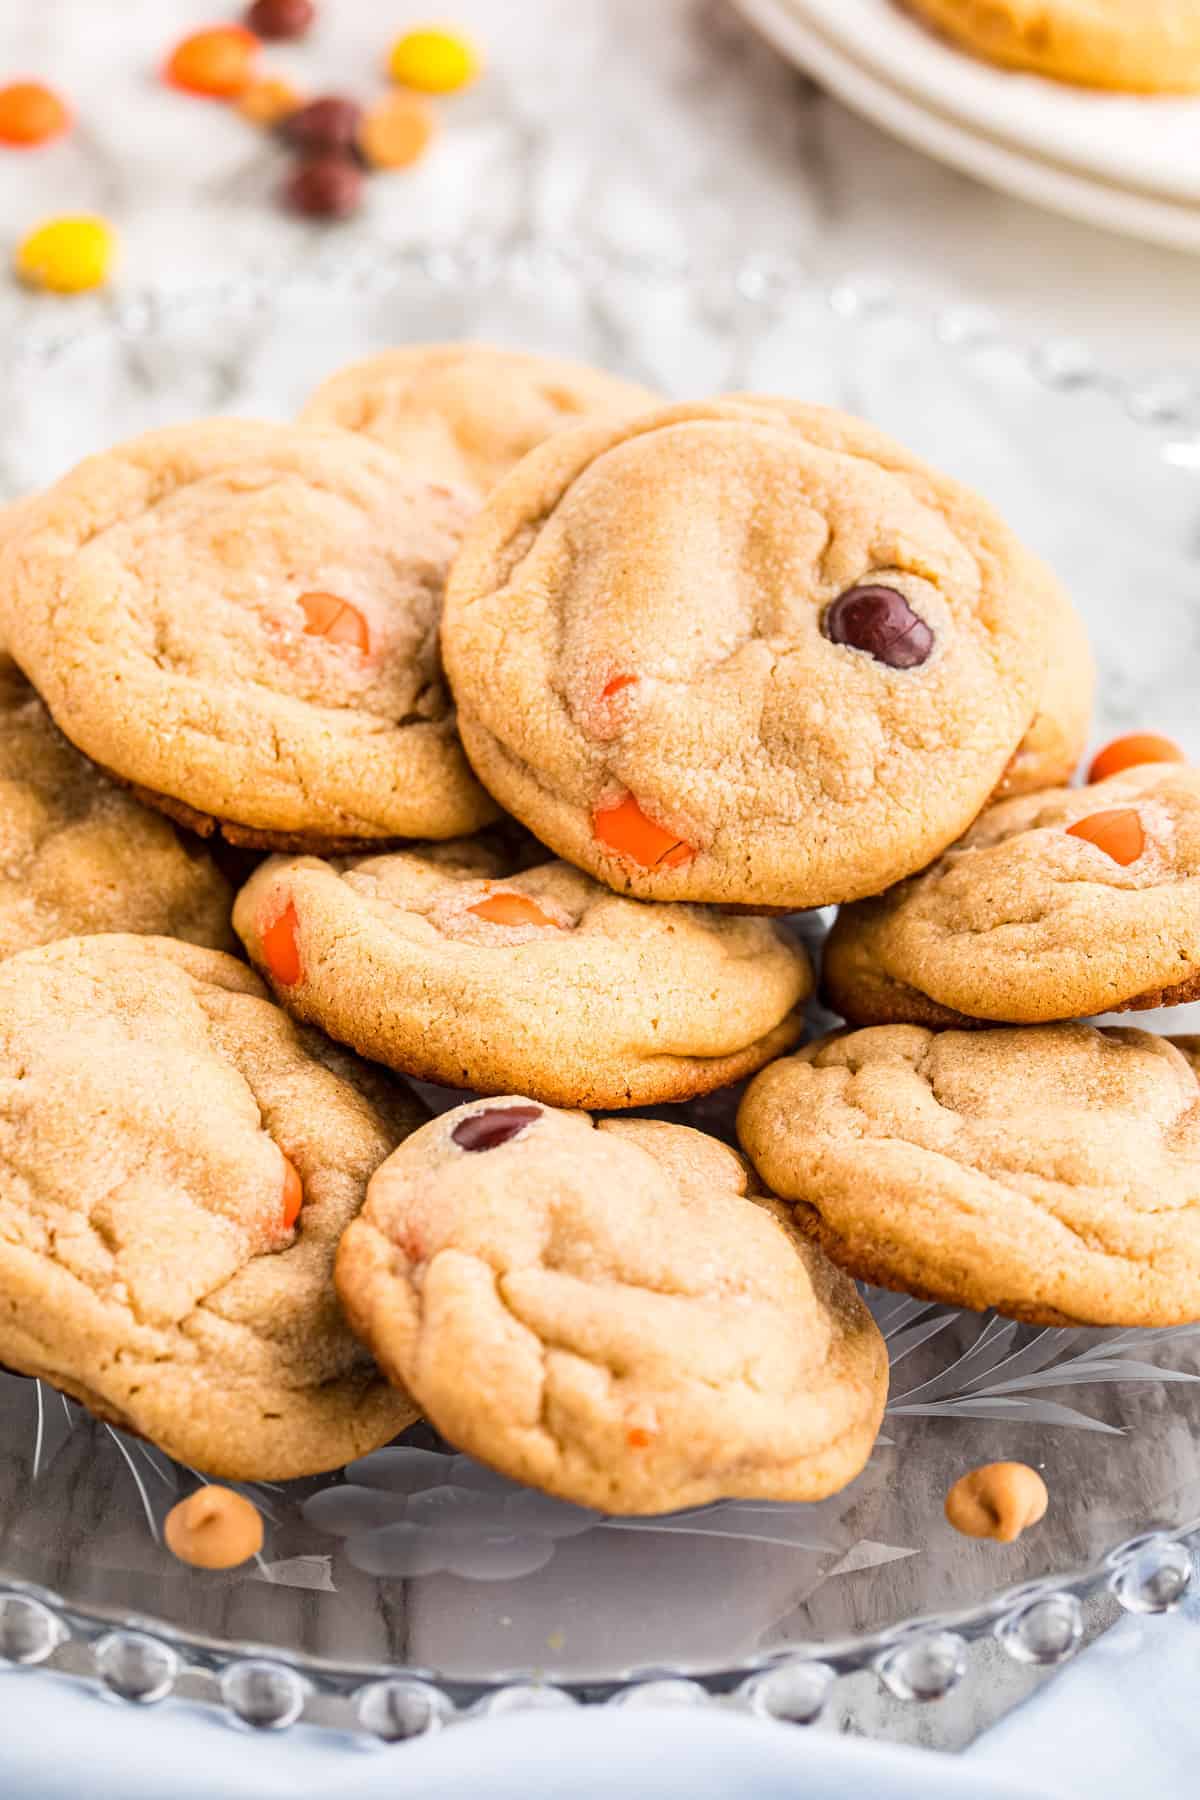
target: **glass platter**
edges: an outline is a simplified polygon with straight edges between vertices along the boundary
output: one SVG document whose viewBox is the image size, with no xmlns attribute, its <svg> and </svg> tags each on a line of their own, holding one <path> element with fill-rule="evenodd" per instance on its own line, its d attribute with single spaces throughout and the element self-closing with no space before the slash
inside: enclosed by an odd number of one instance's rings
<svg viewBox="0 0 1200 1800">
<path fill-rule="evenodd" d="M 1157 1332 L 1042 1331 L 875 1292 L 868 1296 L 892 1349 L 892 1392 L 883 1434 L 864 1474 L 842 1494 L 815 1507 L 729 1502 L 658 1520 L 604 1518 L 509 1485 L 440 1444 L 425 1426 L 345 1472 L 250 1492 L 268 1520 L 263 1556 L 228 1576 L 189 1571 L 161 1547 L 163 1515 L 200 1477 L 31 1380 L 0 1375 L 0 1660 L 83 1667 L 128 1699 L 157 1699 L 189 1670 L 247 1722 L 285 1725 L 318 1693 L 387 1738 L 413 1734 L 467 1706 L 629 1697 L 649 1681 L 686 1679 L 788 1717 L 812 1717 L 837 1673 L 875 1664 L 893 1694 L 932 1698 L 959 1678 L 968 1640 L 993 1631 L 1018 1662 L 1061 1661 L 1079 1639 L 1081 1594 L 1106 1581 L 1133 1610 L 1161 1610 L 1181 1597 L 1192 1567 L 1182 1540 L 1200 1521 L 1200 1326 Z M 1184 378 L 1132 384 L 1105 377 L 1076 345 L 1013 346 L 972 308 L 920 314 L 870 280 L 825 284 L 762 260 L 715 273 L 513 246 L 331 257 L 292 277 L 59 308 L 4 353 L 0 489 L 16 495 L 125 434 L 209 412 L 288 416 L 317 379 L 344 361 L 398 341 L 471 336 L 579 355 L 683 397 L 736 387 L 795 393 L 865 414 L 985 492 L 1066 578 L 1088 619 L 1103 672 L 1098 736 L 1141 724 L 1173 734 L 1200 757 L 1200 435 L 1196 389 Z M 1046 1521 L 1009 1547 L 957 1537 L 942 1517 L 946 1487 L 975 1463 L 1018 1458 L 1043 1470 L 1052 1496 Z M 691 1108 L 694 1122 L 728 1133 L 728 1095 Z M 1195 1008 L 1141 1018 L 1153 1028 L 1200 1030 Z"/>
</svg>

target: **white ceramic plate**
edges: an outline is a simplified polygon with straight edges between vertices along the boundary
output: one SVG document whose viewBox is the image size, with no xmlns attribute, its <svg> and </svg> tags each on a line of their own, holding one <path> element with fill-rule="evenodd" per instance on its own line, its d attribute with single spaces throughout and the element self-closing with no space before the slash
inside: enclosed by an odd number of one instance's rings
<svg viewBox="0 0 1200 1800">
<path fill-rule="evenodd" d="M 1005 192 L 1092 225 L 1192 253 L 1200 253 L 1200 208 L 1111 185 L 1003 144 L 934 109 L 860 61 L 801 13 L 798 0 L 733 0 L 740 11 L 782 54 L 814 77 L 853 110 L 906 143 Z"/>
</svg>

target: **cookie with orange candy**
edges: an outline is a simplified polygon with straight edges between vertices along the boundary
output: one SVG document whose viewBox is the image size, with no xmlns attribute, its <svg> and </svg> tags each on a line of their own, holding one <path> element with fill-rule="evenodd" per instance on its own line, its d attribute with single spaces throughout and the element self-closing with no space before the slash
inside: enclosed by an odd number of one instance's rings
<svg viewBox="0 0 1200 1800">
<path fill-rule="evenodd" d="M 350 1320 L 393 1380 L 410 1387 L 432 1424 L 455 1445 L 507 1475 L 579 1504 L 617 1513 L 656 1514 L 728 1497 L 808 1502 L 839 1491 L 861 1471 L 875 1439 L 887 1394 L 887 1353 L 878 1329 L 851 1283 L 793 1228 L 784 1207 L 754 1196 L 746 1165 L 736 1152 L 695 1130 L 655 1120 L 603 1120 L 508 1097 L 461 1106 L 414 1134 L 373 1176 L 363 1212 L 343 1236 L 336 1263 L 337 1287 Z"/>
<path fill-rule="evenodd" d="M 555 1105 L 613 1108 L 684 1100 L 747 1076 L 798 1042 L 812 973 L 803 945 L 776 922 L 700 907 L 645 904 L 617 895 L 566 863 L 481 838 L 349 860 L 270 859 L 253 874 L 235 905 L 235 928 L 284 1007 L 362 1053 L 401 1072 L 483 1093 L 521 1092 Z"/>
<path fill-rule="evenodd" d="M 483 825 L 496 811 L 465 763 L 439 662 L 437 628 L 445 576 L 471 507 L 466 497 L 416 476 L 379 444 L 334 429 L 221 419 L 152 432 L 87 460 L 24 509 L 0 549 L 0 633 L 66 736 L 92 760 L 185 826 L 255 847 L 324 851 L 415 838 L 449 838 Z"/>
<path fill-rule="evenodd" d="M 1067 778 L 1082 746 L 1091 681 L 1090 657 L 1077 629 L 1060 677 L 1067 598 L 985 502 L 861 420 L 786 399 L 737 396 L 564 432 L 534 451 L 487 499 L 468 531 L 448 585 L 442 644 L 467 754 L 492 794 L 555 851 L 614 888 L 644 898 L 786 909 L 822 906 L 874 893 L 925 865 L 966 829 L 997 789 Z"/>
<path fill-rule="evenodd" d="M 829 1005 L 854 1024 L 901 1022 L 942 1026 L 989 1022 L 1037 1023 L 1200 1000 L 1200 771 L 1183 763 L 1176 747 L 1161 739 L 1120 741 L 1099 754 L 1092 771 L 1118 770 L 1083 787 L 1057 789 L 1004 801 L 988 809 L 965 836 L 926 871 L 876 898 L 842 909 L 826 946 L 823 977 Z M 1177 759 L 1137 763 L 1137 754 Z"/>
<path fill-rule="evenodd" d="M 8 958 L 0 972 L 0 1362 L 73 1395 L 101 1418 L 146 1437 L 183 1462 L 234 1480 L 284 1479 L 324 1471 L 388 1441 L 416 1416 L 408 1398 L 385 1382 L 345 1325 L 331 1282 L 336 1243 L 363 1203 L 369 1176 L 426 1114 L 409 1090 L 316 1035 L 300 1032 L 243 964 L 224 954 L 161 938 L 103 935 L 65 940 Z"/>
</svg>

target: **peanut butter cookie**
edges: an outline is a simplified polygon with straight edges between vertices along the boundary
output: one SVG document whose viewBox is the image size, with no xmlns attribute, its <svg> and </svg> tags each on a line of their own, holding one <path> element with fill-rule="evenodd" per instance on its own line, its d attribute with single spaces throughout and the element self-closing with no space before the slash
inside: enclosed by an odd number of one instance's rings
<svg viewBox="0 0 1200 1800">
<path fill-rule="evenodd" d="M 566 1499 L 614 1513 L 658 1513 L 730 1496 L 811 1501 L 839 1490 L 860 1471 L 874 1442 L 886 1397 L 887 1359 L 881 1336 L 851 1284 L 790 1227 L 782 1207 L 747 1197 L 747 1172 L 737 1153 L 688 1128 L 644 1120 L 594 1122 L 512 1097 L 458 1108 L 417 1133 L 373 1178 L 363 1215 L 344 1235 L 337 1262 L 337 1285 L 352 1322 L 393 1378 L 411 1388 L 432 1422 L 451 1442 L 501 1471 Z"/>
<path fill-rule="evenodd" d="M 1051 691 L 1050 656 L 1065 600 L 1049 600 L 1054 581 L 979 498 L 924 465 L 871 427 L 822 408 L 743 397 L 659 411 L 622 426 L 581 427 L 542 446 L 486 502 L 469 530 L 449 583 L 442 641 L 466 749 L 486 786 L 548 845 L 613 888 L 649 898 L 802 909 L 871 894 L 927 863 L 967 827 L 1008 774 Z M 1033 757 L 1043 772 L 1063 750 Z"/>
<path fill-rule="evenodd" d="M 532 449 L 561 429 L 588 420 L 620 419 L 648 409 L 660 401 L 651 390 L 568 359 L 473 343 L 413 344 L 379 354 L 336 372 L 313 393 L 301 415 L 306 422 L 343 427 L 375 439 L 402 458 L 412 473 L 484 496 Z"/>
<path fill-rule="evenodd" d="M 996 1311 L 1033 1323 L 1161 1327 L 1200 1319 L 1200 1085 L 1184 1056 L 1166 1039 L 1133 1029 L 1104 1029 L 1073 1023 L 970 1032 L 887 1025 L 830 1037 L 770 1066 L 753 1080 L 740 1107 L 738 1132 L 761 1177 L 794 1208 L 795 1221 L 844 1269 L 867 1281 L 958 1306 Z"/>
<path fill-rule="evenodd" d="M 32 688 L 8 659 L 0 655 L 0 957 L 64 936 L 113 931 L 160 934 L 215 948 L 234 948 L 230 919 L 233 893 L 204 848 L 183 841 L 168 821 L 107 780 L 61 736 Z"/>
<path fill-rule="evenodd" d="M 1200 4 L 1195 0 L 903 0 L 906 5 L 956 43 L 987 61 L 1085 86 L 1146 93 L 1200 90 Z"/>
<path fill-rule="evenodd" d="M 332 1286 L 337 1239 L 363 1203 L 368 1177 L 425 1114 L 411 1093 L 314 1034 L 304 1034 L 268 1000 L 256 976 L 230 956 L 165 939 L 115 935 L 69 939 L 10 957 L 0 968 L 0 1362 L 53 1383 L 100 1415 L 212 1474 L 241 1480 L 280 1479 L 323 1471 L 384 1443 L 417 1416 L 408 1398 L 385 1382 L 347 1328 Z"/>
<path fill-rule="evenodd" d="M 61 730 L 90 758 L 192 829 L 264 847 L 328 849 L 417 836 L 449 837 L 478 826 L 495 811 L 464 764 L 438 662 L 437 633 L 444 578 L 470 507 L 463 497 L 415 478 L 377 444 L 333 429 L 218 420 L 154 432 L 84 462 L 26 509 L 0 554 L 0 629 L 13 655 L 40 691 Z"/>
<path fill-rule="evenodd" d="M 833 1009 L 855 1024 L 901 1021 L 939 1025 L 989 1021 L 1033 1023 L 1200 1000 L 1200 771 L 1175 763 L 1141 765 L 1086 787 L 1058 789 L 1005 801 L 988 809 L 962 840 L 923 873 L 880 897 L 842 910 L 825 949 L 825 993 Z"/>
<path fill-rule="evenodd" d="M 395 1070 L 484 1093 L 522 1092 L 550 1104 L 611 1108 L 683 1100 L 752 1073 L 798 1041 L 803 1027 L 798 1008 L 811 989 L 811 969 L 802 943 L 773 922 L 687 906 L 657 906 L 619 897 L 566 863 L 541 859 L 531 867 L 501 845 L 479 840 L 335 863 L 311 858 L 268 860 L 239 894 L 234 926 L 287 1010 Z"/>
</svg>

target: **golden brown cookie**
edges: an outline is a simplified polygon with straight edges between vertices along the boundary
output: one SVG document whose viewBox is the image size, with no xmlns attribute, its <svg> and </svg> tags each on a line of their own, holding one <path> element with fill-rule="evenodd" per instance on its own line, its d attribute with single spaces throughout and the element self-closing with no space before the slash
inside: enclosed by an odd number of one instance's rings
<svg viewBox="0 0 1200 1800">
<path fill-rule="evenodd" d="M 337 1262 L 337 1285 L 352 1322 L 392 1377 L 410 1387 L 431 1421 L 455 1445 L 514 1478 L 607 1512 L 657 1513 L 729 1496 L 811 1501 L 840 1489 L 863 1468 L 887 1397 L 887 1359 L 880 1333 L 848 1281 L 789 1227 L 783 1208 L 746 1197 L 747 1169 L 734 1151 L 688 1128 L 645 1120 L 592 1120 L 511 1097 L 457 1108 L 419 1132 L 374 1176 L 363 1215 L 344 1235 Z"/>
<path fill-rule="evenodd" d="M 0 973 L 0 1362 L 53 1383 L 95 1412 L 213 1475 L 242 1480 L 282 1479 L 330 1469 L 389 1440 L 417 1415 L 406 1396 L 387 1385 L 347 1328 L 332 1287 L 333 1260 L 339 1236 L 363 1203 L 368 1178 L 425 1113 L 412 1094 L 315 1034 L 304 1034 L 268 999 L 256 976 L 230 956 L 161 938 L 116 935 L 69 939 L 10 957 Z"/>
<path fill-rule="evenodd" d="M 1140 1031 L 1074 1023 L 972 1032 L 888 1025 L 830 1037 L 770 1066 L 752 1081 L 739 1112 L 738 1135 L 764 1181 L 795 1208 L 795 1221 L 843 1268 L 864 1280 L 933 1300 L 1044 1324 L 1163 1326 L 1200 1319 L 1200 1088 L 1185 1058 L 1168 1040 Z"/>
<path fill-rule="evenodd" d="M 289 1012 L 394 1069 L 440 1083 L 492 1094 L 520 1091 L 550 1104 L 610 1108 L 683 1100 L 748 1075 L 799 1041 L 803 1022 L 797 1009 L 811 990 L 811 967 L 801 942 L 774 922 L 686 906 L 655 906 L 617 896 L 568 864 L 541 858 L 535 867 L 498 843 L 473 838 L 452 845 L 333 863 L 312 858 L 268 860 L 238 896 L 234 923 L 249 953 Z"/>
<path fill-rule="evenodd" d="M 235 947 L 229 918 L 234 895 L 204 848 L 183 842 L 170 824 L 108 781 L 58 733 L 43 705 L 13 663 L 0 654 L 0 958 L 59 937 L 110 931 L 162 934 L 218 949 Z"/>
<path fill-rule="evenodd" d="M 1163 1006 L 1200 998 L 1200 771 L 1175 763 L 1141 765 L 1089 786 L 1025 796 L 994 805 L 930 869 L 876 899 L 842 909 L 825 948 L 824 980 L 829 1006 L 856 1025 L 898 1021 L 942 1025 L 987 1021 L 1032 1023 Z"/>
<path fill-rule="evenodd" d="M 909 8 L 956 43 L 987 61 L 1089 87 L 1150 93 L 1200 90 L 1200 7 L 1195 0 L 903 0 Z"/>
<path fill-rule="evenodd" d="M 1200 1036 L 1195 1035 L 1173 1036 L 1169 1041 L 1173 1043 L 1188 1060 L 1200 1076 Z"/>
<path fill-rule="evenodd" d="M 218 419 L 151 433 L 86 461 L 28 507 L 0 555 L 0 632 L 67 736 L 96 763 L 196 830 L 220 829 L 234 841 L 283 848 L 349 847 L 414 836 L 449 837 L 482 823 L 495 811 L 465 767 L 438 661 L 437 630 L 445 574 L 470 508 L 464 497 L 414 478 L 378 444 L 333 430 Z"/>
<path fill-rule="evenodd" d="M 414 344 L 383 352 L 338 371 L 313 393 L 300 416 L 309 423 L 338 426 L 367 435 L 397 454 L 413 473 L 484 496 L 530 451 L 561 429 L 585 421 L 624 418 L 658 404 L 659 397 L 650 390 L 597 369 L 562 358 L 474 343 Z"/>
<path fill-rule="evenodd" d="M 1032 573 L 1044 598 L 1044 620 L 1048 635 L 1048 662 L 1036 715 L 994 794 L 998 798 L 1038 791 L 1068 782 L 1078 767 L 1090 730 L 1096 678 L 1095 664 L 1083 620 L 1057 579 L 1042 564 L 1036 564 Z"/>
<path fill-rule="evenodd" d="M 466 748 L 485 786 L 555 851 L 615 889 L 647 898 L 803 908 L 873 893 L 925 864 L 966 828 L 1008 772 L 1048 693 L 1049 651 L 1060 610 L 1046 601 L 1051 578 L 980 499 L 927 467 L 871 427 L 826 409 L 745 397 L 659 411 L 622 426 L 580 428 L 541 447 L 490 496 L 469 530 L 448 587 L 442 642 Z"/>
</svg>

